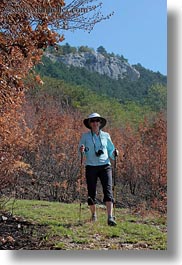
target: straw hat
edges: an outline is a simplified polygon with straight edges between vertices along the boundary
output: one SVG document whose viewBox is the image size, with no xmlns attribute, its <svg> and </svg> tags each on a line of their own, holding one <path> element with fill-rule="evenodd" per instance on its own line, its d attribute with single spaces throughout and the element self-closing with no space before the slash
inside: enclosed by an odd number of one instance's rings
<svg viewBox="0 0 182 265">
<path fill-rule="evenodd" d="M 106 119 L 102 117 L 97 113 L 93 113 L 89 115 L 87 119 L 83 119 L 85 120 L 83 122 L 85 126 L 89 129 L 91 129 L 90 124 L 90 120 L 94 118 L 99 118 L 100 122 L 100 129 L 101 129 L 105 126 L 107 121 L 106 120 Z"/>
</svg>

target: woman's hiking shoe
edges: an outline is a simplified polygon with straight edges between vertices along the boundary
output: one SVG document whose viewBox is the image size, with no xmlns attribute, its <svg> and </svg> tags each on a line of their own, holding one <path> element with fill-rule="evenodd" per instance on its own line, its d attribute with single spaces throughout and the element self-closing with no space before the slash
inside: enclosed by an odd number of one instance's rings
<svg viewBox="0 0 182 265">
<path fill-rule="evenodd" d="M 97 220 L 97 215 L 93 214 L 91 217 L 91 221 L 94 222 L 98 221 Z"/>
<path fill-rule="evenodd" d="M 111 226 L 116 226 L 117 224 L 114 219 L 113 217 L 109 217 L 108 220 L 108 225 Z"/>
</svg>

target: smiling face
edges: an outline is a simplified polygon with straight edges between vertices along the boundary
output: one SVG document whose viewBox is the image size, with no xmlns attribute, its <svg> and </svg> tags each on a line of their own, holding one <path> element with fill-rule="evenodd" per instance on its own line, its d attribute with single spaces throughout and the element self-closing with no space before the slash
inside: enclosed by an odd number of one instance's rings
<svg viewBox="0 0 182 265">
<path fill-rule="evenodd" d="M 101 123 L 100 125 L 100 119 L 98 118 L 92 118 L 91 120 L 90 118 L 89 124 L 91 128 L 91 129 L 94 133 L 98 133 L 100 128 Z"/>
</svg>

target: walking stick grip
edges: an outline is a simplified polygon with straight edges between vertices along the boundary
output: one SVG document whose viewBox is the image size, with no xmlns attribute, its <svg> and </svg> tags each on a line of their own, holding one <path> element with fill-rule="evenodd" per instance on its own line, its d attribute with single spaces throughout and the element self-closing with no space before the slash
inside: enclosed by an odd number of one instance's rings
<svg viewBox="0 0 182 265">
<path fill-rule="evenodd" d="M 114 151 L 114 156 L 117 157 L 118 157 L 119 153 L 119 152 L 116 148 Z"/>
</svg>

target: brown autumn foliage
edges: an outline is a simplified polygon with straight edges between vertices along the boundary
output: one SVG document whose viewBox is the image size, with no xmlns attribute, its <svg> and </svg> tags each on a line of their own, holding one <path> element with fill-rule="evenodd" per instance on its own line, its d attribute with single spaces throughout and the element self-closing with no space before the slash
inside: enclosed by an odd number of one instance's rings
<svg viewBox="0 0 182 265">
<path fill-rule="evenodd" d="M 29 179 L 33 185 L 32 197 L 37 199 L 44 198 L 52 200 L 70 201 L 74 199 L 71 196 L 79 197 L 76 191 L 77 187 L 76 182 L 77 182 L 79 169 L 78 162 L 78 154 L 77 145 L 80 135 L 81 119 L 79 114 L 70 108 L 64 110 L 57 101 L 51 96 L 43 94 L 39 98 L 33 99 L 31 108 L 29 108 L 31 120 L 28 120 L 30 124 L 33 116 L 32 133 L 35 145 L 32 145 L 31 154 L 31 158 L 29 149 L 26 155 L 26 160 L 30 165 L 32 169 Z M 28 109 L 26 115 L 28 119 Z M 24 175 L 23 177 L 23 183 L 24 181 Z"/>
<path fill-rule="evenodd" d="M 162 212 L 166 212 L 167 202 L 167 125 L 166 118 L 160 113 L 153 122 L 152 125 L 146 122 L 140 126 L 140 127 L 136 132 L 129 127 L 124 130 L 122 136 L 123 143 L 122 147 L 123 157 L 118 166 L 121 173 L 119 177 L 122 184 L 121 187 L 122 201 L 131 206 L 145 202 L 147 208 L 155 208 Z M 131 195 L 129 200 L 123 195 L 129 191 Z"/>
</svg>

